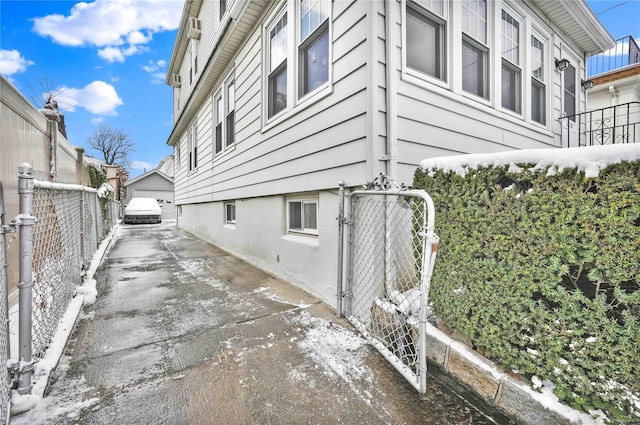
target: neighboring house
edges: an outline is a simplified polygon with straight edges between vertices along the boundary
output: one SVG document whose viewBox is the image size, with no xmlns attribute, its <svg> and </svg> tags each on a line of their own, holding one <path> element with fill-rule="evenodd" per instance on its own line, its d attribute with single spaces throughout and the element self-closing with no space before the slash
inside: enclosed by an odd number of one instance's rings
<svg viewBox="0 0 640 425">
<path fill-rule="evenodd" d="M 157 168 L 125 182 L 124 187 L 126 190 L 126 203 L 134 197 L 140 197 L 155 198 L 162 208 L 162 220 L 171 220 L 175 219 L 174 186 L 173 178 L 160 171 L 160 169 L 166 167 L 168 162 L 171 166 L 171 161 L 169 157 L 164 159 Z"/>
<path fill-rule="evenodd" d="M 605 52 L 588 58 L 587 67 L 589 78 L 585 83 L 590 87 L 587 91 L 587 112 L 578 117 L 581 122 L 581 145 L 621 143 L 640 143 L 640 48 L 632 36 L 628 36 L 616 41 L 616 47 Z"/>
<path fill-rule="evenodd" d="M 179 226 L 329 301 L 334 301 L 337 270 L 337 190 L 340 179 L 351 189 L 372 181 L 380 172 L 409 185 L 420 160 L 434 156 L 528 148 L 561 147 L 574 127 L 561 124 L 559 117 L 585 111 L 585 94 L 579 82 L 585 78 L 585 56 L 612 48 L 613 40 L 583 1 L 497 1 L 475 0 L 453 1 L 344 1 L 186 0 L 166 80 L 174 89 L 174 127 L 167 143 L 174 148 L 176 200 Z"/>
</svg>

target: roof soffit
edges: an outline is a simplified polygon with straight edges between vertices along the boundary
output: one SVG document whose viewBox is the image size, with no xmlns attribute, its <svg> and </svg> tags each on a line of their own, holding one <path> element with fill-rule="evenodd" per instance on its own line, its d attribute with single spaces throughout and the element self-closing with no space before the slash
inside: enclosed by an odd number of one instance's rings
<svg viewBox="0 0 640 425">
<path fill-rule="evenodd" d="M 585 53 L 589 55 L 602 52 L 607 50 L 615 45 L 614 40 L 601 23 L 593 13 L 584 0 L 532 0 L 547 16 L 553 23 L 574 40 L 578 47 Z"/>
</svg>

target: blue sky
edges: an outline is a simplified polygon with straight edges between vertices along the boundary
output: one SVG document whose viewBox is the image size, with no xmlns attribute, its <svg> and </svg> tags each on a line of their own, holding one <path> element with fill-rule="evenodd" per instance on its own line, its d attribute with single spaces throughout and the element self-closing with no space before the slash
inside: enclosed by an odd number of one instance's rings
<svg viewBox="0 0 640 425">
<path fill-rule="evenodd" d="M 128 134 L 137 147 L 131 158 L 130 176 L 134 177 L 155 167 L 161 159 L 173 151 L 165 144 L 172 128 L 172 91 L 164 82 L 183 5 L 183 0 L 99 0 L 84 3 L 73 1 L 0 0 L 0 72 L 7 78 L 30 100 L 42 92 L 40 85 L 45 82 L 54 89 L 62 88 L 63 102 L 58 101 L 65 114 L 68 138 L 73 145 L 85 147 L 88 154 L 98 155 L 87 147 L 87 140 L 101 124 L 107 124 Z M 640 0 L 588 0 L 587 3 L 615 39 L 629 35 L 640 39 Z"/>
</svg>

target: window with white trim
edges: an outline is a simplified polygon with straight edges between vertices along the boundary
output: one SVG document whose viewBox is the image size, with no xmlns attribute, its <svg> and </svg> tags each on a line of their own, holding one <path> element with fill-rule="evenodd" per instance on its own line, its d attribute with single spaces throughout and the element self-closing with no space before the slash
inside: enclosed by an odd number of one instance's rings
<svg viewBox="0 0 640 425">
<path fill-rule="evenodd" d="M 489 78 L 489 56 L 487 14 L 487 0 L 463 0 L 462 5 L 462 89 L 467 92 L 488 100 L 490 91 Z"/>
<path fill-rule="evenodd" d="M 328 23 L 330 2 L 322 0 L 301 0 L 299 9 L 300 35 L 298 48 L 299 74 L 299 97 L 302 97 L 318 88 L 328 81 L 329 75 L 329 27 Z"/>
<path fill-rule="evenodd" d="M 215 97 L 214 118 L 215 128 L 214 133 L 215 141 L 215 153 L 221 152 L 223 148 L 223 125 L 224 107 L 222 94 L 220 93 Z"/>
<path fill-rule="evenodd" d="M 226 147 L 228 147 L 235 143 L 235 82 L 232 78 L 226 85 L 226 120 L 225 118 L 226 124 L 225 132 L 226 134 Z"/>
<path fill-rule="evenodd" d="M 189 74 L 189 84 L 191 85 L 195 80 L 198 70 L 198 54 L 197 56 L 198 40 L 196 39 L 190 39 L 189 50 L 190 65 Z"/>
<path fill-rule="evenodd" d="M 225 0 L 219 0 L 219 20 L 223 20 L 222 19 L 226 11 L 227 5 L 227 1 Z"/>
<path fill-rule="evenodd" d="M 197 167 L 197 122 L 188 130 L 187 137 L 188 163 L 189 171 L 194 171 Z"/>
<path fill-rule="evenodd" d="M 540 124 L 546 125 L 546 95 L 545 72 L 545 44 L 542 38 L 532 34 L 531 39 L 531 120 Z"/>
<path fill-rule="evenodd" d="M 231 202 L 226 202 L 224 203 L 225 213 L 225 223 L 228 224 L 235 224 L 236 222 L 236 208 L 235 201 L 229 201 Z"/>
<path fill-rule="evenodd" d="M 277 17 L 274 23 L 268 29 L 269 38 L 268 51 L 269 74 L 268 75 L 268 119 L 285 109 L 287 105 L 287 32 L 288 30 L 286 9 L 284 9 L 281 16 Z"/>
<path fill-rule="evenodd" d="M 235 110 L 236 106 L 235 97 L 235 81 L 232 75 L 226 81 L 220 89 L 214 96 L 213 118 L 214 126 L 213 139 L 215 154 L 221 153 L 235 144 Z"/>
<path fill-rule="evenodd" d="M 329 88 L 331 67 L 329 35 L 331 0 L 299 0 L 295 2 L 286 2 L 283 7 L 275 12 L 264 27 L 264 53 L 265 92 L 264 112 L 267 121 L 278 116 L 303 102 L 316 93 Z"/>
<path fill-rule="evenodd" d="M 318 235 L 318 198 L 305 198 L 303 199 L 291 199 L 287 200 L 287 227 L 288 233 L 294 233 L 314 235 Z"/>
<path fill-rule="evenodd" d="M 175 165 L 175 169 L 177 169 L 180 167 L 181 163 L 181 157 L 180 142 L 179 142 L 174 146 L 175 158 L 176 158 Z"/>
<path fill-rule="evenodd" d="M 521 100 L 522 96 L 520 48 L 521 42 L 521 18 L 517 17 L 514 13 L 503 9 L 502 14 L 502 107 L 516 113 L 521 113 Z"/>
<path fill-rule="evenodd" d="M 441 80 L 446 81 L 446 31 L 445 6 L 442 0 L 433 0 L 429 1 L 407 1 L 406 8 L 406 65 L 410 68 Z"/>
</svg>

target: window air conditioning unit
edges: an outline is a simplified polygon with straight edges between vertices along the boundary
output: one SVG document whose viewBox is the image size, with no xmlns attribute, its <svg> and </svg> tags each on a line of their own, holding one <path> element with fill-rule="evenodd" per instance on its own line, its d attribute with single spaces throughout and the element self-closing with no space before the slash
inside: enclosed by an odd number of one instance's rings
<svg viewBox="0 0 640 425">
<path fill-rule="evenodd" d="M 201 21 L 198 19 L 194 17 L 190 17 L 188 23 L 188 38 L 195 39 L 199 39 L 201 34 Z"/>
<path fill-rule="evenodd" d="M 172 74 L 171 84 L 172 86 L 177 88 L 181 87 L 181 76 L 177 74 Z"/>
</svg>

